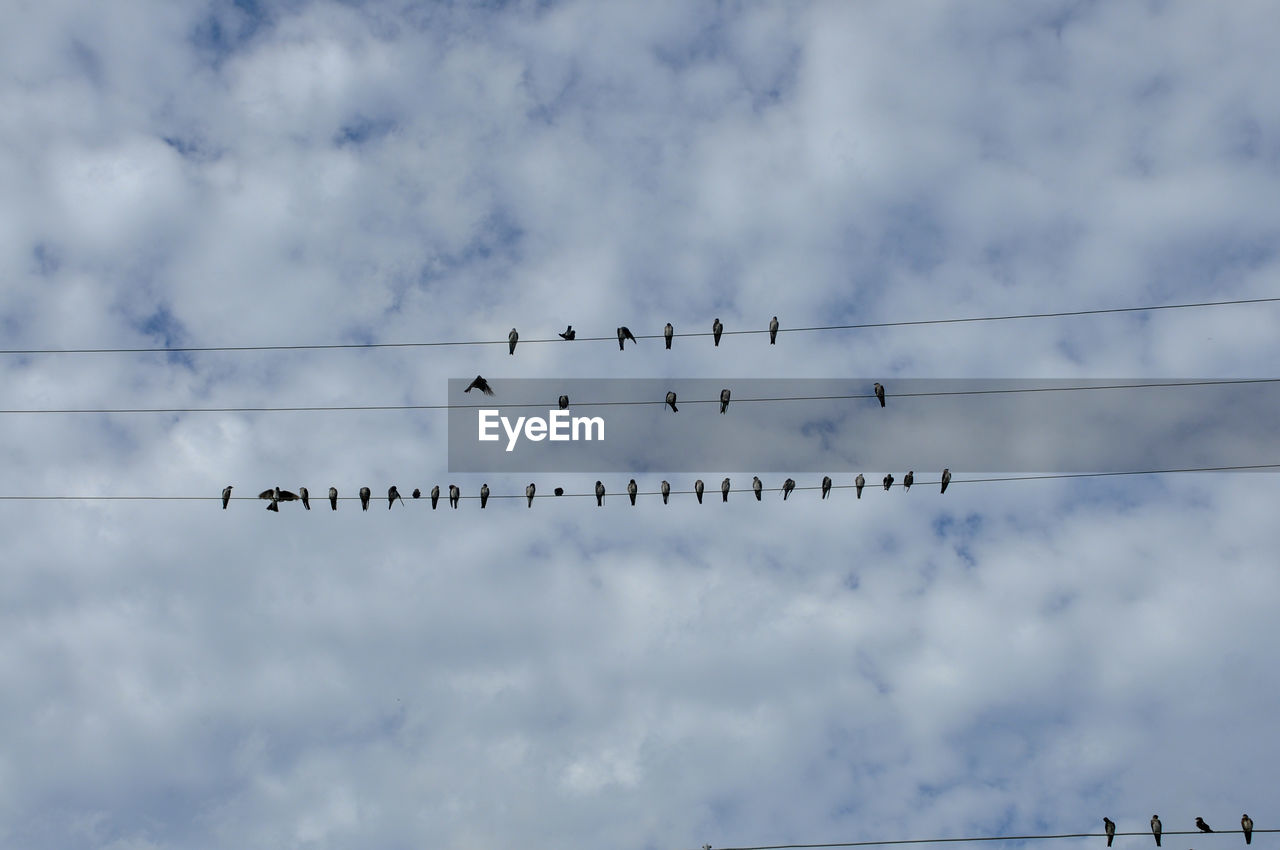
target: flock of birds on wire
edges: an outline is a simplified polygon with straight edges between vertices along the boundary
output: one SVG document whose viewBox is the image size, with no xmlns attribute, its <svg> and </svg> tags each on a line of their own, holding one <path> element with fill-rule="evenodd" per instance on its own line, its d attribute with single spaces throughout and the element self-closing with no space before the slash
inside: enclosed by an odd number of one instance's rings
<svg viewBox="0 0 1280 850">
<path fill-rule="evenodd" d="M 1153 815 L 1150 820 L 1150 829 L 1157 847 L 1161 847 L 1161 842 L 1163 827 L 1158 815 Z M 1253 820 L 1246 814 L 1242 814 L 1241 819 L 1241 826 L 1246 844 L 1251 844 L 1254 827 Z M 1116 832 L 1116 824 L 1107 817 L 1103 817 L 1104 825 L 1107 842 L 1107 846 L 1111 848 Z M 1195 825 L 1201 833 L 1211 833 L 1215 831 L 1198 815 L 1195 819 Z"/>
<path fill-rule="evenodd" d="M 626 341 L 638 343 L 637 338 L 627 326 L 619 326 L 616 330 L 619 349 L 624 350 Z M 716 317 L 712 326 L 712 333 L 714 344 L 718 348 L 724 329 L 722 322 Z M 768 327 L 770 338 L 770 344 L 775 344 L 780 325 L 778 319 L 775 315 L 771 320 Z M 664 328 L 663 335 L 666 349 L 671 349 L 674 335 L 674 326 L 668 322 Z M 509 354 L 514 355 L 519 339 L 519 334 L 516 328 L 512 328 L 508 336 Z M 575 341 L 577 334 L 571 324 L 559 336 L 566 341 Z"/>
</svg>

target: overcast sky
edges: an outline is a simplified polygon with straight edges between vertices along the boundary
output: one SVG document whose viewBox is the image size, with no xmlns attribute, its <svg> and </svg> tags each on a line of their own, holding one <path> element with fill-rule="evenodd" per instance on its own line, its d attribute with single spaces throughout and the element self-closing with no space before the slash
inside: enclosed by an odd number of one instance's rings
<svg viewBox="0 0 1280 850">
<path fill-rule="evenodd" d="M 917 488 L 883 492 L 876 458 L 828 470 L 842 487 L 864 471 L 869 492 L 718 497 L 721 478 L 779 488 L 786 472 L 716 466 L 634 472 L 643 491 L 708 482 L 706 505 L 683 493 L 626 503 L 626 474 L 450 474 L 447 413 L 417 411 L 0 415 L 0 496 L 201 496 L 199 501 L 0 501 L 0 846 L 19 848 L 532 848 L 683 848 L 1007 834 L 1100 832 L 1103 815 L 1136 832 L 1157 812 L 1168 830 L 1279 822 L 1277 475 L 1241 473 L 964 484 L 938 495 L 938 468 L 916 468 Z M 571 322 L 583 337 L 662 331 L 763 330 L 775 314 L 784 328 L 1275 297 L 1280 227 L 1280 16 L 1271 2 L 596 2 L 486 3 L 17 0 L 0 26 L 0 349 L 135 348 L 496 340 L 549 338 Z M 449 378 L 528 379 L 877 379 L 971 379 L 1274 378 L 1280 304 L 1025 321 L 762 335 L 641 340 L 623 353 L 607 342 L 370 349 L 0 356 L 2 409 L 449 404 Z M 539 497 L 386 508 L 387 486 L 521 495 L 534 479 Z M 226 483 L 246 498 L 269 486 L 310 487 L 314 505 L 216 501 Z M 698 405 L 680 415 L 743 429 L 752 409 Z M 1151 395 L 1114 390 L 1113 405 L 1150 416 Z M 859 459 L 857 429 L 832 435 L 839 456 Z M 957 415 L 951 432 L 980 442 L 990 433 Z M 602 477 L 606 506 L 549 492 L 586 493 Z M 1185 412 L 1200 390 L 1183 388 L 1162 408 Z M 1280 463 L 1264 432 L 1252 463 Z M 376 498 L 367 514 L 349 500 L 365 484 Z M 345 499 L 333 514 L 323 496 L 333 484 Z"/>
</svg>

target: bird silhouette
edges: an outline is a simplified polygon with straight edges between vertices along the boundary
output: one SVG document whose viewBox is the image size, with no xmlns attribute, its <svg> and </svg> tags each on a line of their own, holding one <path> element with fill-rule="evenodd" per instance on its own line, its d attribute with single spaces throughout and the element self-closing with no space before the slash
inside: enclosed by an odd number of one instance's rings
<svg viewBox="0 0 1280 850">
<path fill-rule="evenodd" d="M 468 393 L 473 389 L 477 389 L 487 396 L 495 396 L 494 392 L 486 380 L 478 374 L 463 392 Z"/>
<path fill-rule="evenodd" d="M 480 492 L 480 506 L 483 510 L 486 507 L 490 492 L 487 483 L 483 483 Z"/>
<path fill-rule="evenodd" d="M 728 497 L 730 490 L 730 479 L 727 477 L 723 479 L 721 486 L 722 502 L 727 502 Z"/>
<path fill-rule="evenodd" d="M 758 476 L 753 476 L 752 487 L 753 492 L 757 501 L 762 501 L 762 483 Z"/>
<path fill-rule="evenodd" d="M 436 510 L 440 496 L 440 489 L 439 485 L 434 485 L 430 493 L 432 510 Z"/>
<path fill-rule="evenodd" d="M 704 486 L 702 479 L 695 480 L 694 490 L 699 504 L 702 504 L 703 500 Z"/>
<path fill-rule="evenodd" d="M 569 399 L 567 395 L 561 394 L 558 399 L 559 409 L 563 410 L 569 408 Z"/>
<path fill-rule="evenodd" d="M 389 489 L 387 494 L 388 502 L 388 509 L 390 510 L 396 499 L 399 499 L 402 505 L 404 505 L 404 501 L 396 486 L 392 485 Z"/>
<path fill-rule="evenodd" d="M 1251 844 L 1251 841 L 1253 829 L 1253 821 L 1247 814 L 1243 814 L 1241 820 L 1242 829 L 1245 838 L 1246 844 Z"/>
<path fill-rule="evenodd" d="M 516 348 L 519 336 L 516 329 L 513 327 L 508 336 L 509 346 L 509 354 L 513 355 Z"/>
<path fill-rule="evenodd" d="M 885 397 L 885 389 L 880 383 L 876 382 L 873 386 L 874 393 L 882 408 L 886 406 Z"/>
<path fill-rule="evenodd" d="M 553 490 L 555 496 L 564 496 L 564 489 L 561 487 L 557 487 Z"/>
<path fill-rule="evenodd" d="M 860 473 L 855 479 L 856 498 L 860 499 L 865 482 L 864 476 Z"/>
<path fill-rule="evenodd" d="M 890 474 L 886 474 L 883 480 L 884 491 L 889 491 L 894 481 L 894 477 Z"/>
<path fill-rule="evenodd" d="M 664 330 L 665 349 L 669 350 L 671 349 L 674 329 L 671 323 L 666 323 Z"/>
<path fill-rule="evenodd" d="M 335 511 L 337 510 L 338 492 L 336 488 L 331 486 L 328 493 L 329 499 L 331 506 L 331 510 Z"/>
<path fill-rule="evenodd" d="M 666 395 L 666 399 L 665 403 L 671 408 L 673 412 L 678 412 L 678 408 L 676 406 L 677 397 L 675 391 L 668 391 Z"/>
<path fill-rule="evenodd" d="M 903 481 L 904 492 L 909 490 L 914 480 L 914 476 L 913 471 L 909 471 L 904 478 Z"/>
<path fill-rule="evenodd" d="M 1104 817 L 1104 826 L 1107 838 L 1107 846 L 1110 847 L 1114 838 L 1116 827 L 1114 822 L 1107 817 Z"/>
<path fill-rule="evenodd" d="M 624 350 L 624 344 L 627 339 L 634 343 L 637 342 L 636 338 L 627 326 L 621 326 L 617 328 L 617 336 L 620 350 Z"/>
<path fill-rule="evenodd" d="M 832 479 L 828 476 L 824 476 L 822 481 L 821 498 L 825 500 L 829 495 L 832 485 Z"/>
<path fill-rule="evenodd" d="M 370 488 L 366 487 L 361 487 L 359 493 L 362 510 L 366 511 L 368 510 L 371 494 Z"/>
<path fill-rule="evenodd" d="M 305 510 L 310 510 L 309 499 L 309 490 L 304 486 L 298 490 L 300 499 Z"/>
<path fill-rule="evenodd" d="M 568 325 L 566 331 L 559 334 L 561 338 L 567 341 L 573 341 L 576 337 L 576 332 L 571 325 Z"/>
<path fill-rule="evenodd" d="M 595 492 L 598 507 L 602 507 L 605 496 L 605 488 L 602 482 L 598 480 L 595 484 Z"/>
<path fill-rule="evenodd" d="M 630 502 L 633 507 L 636 503 L 636 499 L 638 488 L 635 479 L 631 479 L 627 486 L 627 491 L 629 496 Z"/>
<path fill-rule="evenodd" d="M 1195 820 L 1195 824 L 1200 831 L 1205 833 L 1209 833 L 1213 832 L 1212 828 L 1200 817 L 1198 815 Z"/>
<path fill-rule="evenodd" d="M 454 509 L 458 508 L 460 497 L 460 489 L 455 485 L 451 484 L 449 487 L 449 499 L 450 507 Z"/>
<path fill-rule="evenodd" d="M 534 498 L 536 490 L 535 484 L 531 482 L 526 488 L 525 492 L 528 502 L 528 507 L 532 508 L 532 502 Z"/>
<path fill-rule="evenodd" d="M 229 485 L 222 490 L 222 509 L 227 509 L 229 501 L 231 497 L 233 486 Z"/>
<path fill-rule="evenodd" d="M 1157 847 L 1161 846 L 1161 841 L 1162 825 L 1158 815 L 1153 815 L 1150 821 L 1151 830 Z"/>
<path fill-rule="evenodd" d="M 770 343 L 771 345 L 776 344 L 776 339 L 779 327 L 779 322 L 777 316 L 774 316 L 769 324 Z"/>
<path fill-rule="evenodd" d="M 415 488 L 412 492 L 412 498 L 416 500 L 421 498 L 421 491 L 419 488 Z"/>
<path fill-rule="evenodd" d="M 664 480 L 661 483 L 661 491 L 664 505 L 667 504 L 670 492 L 670 485 L 668 481 Z"/>
<path fill-rule="evenodd" d="M 714 321 L 712 328 L 713 332 L 714 345 L 718 347 L 723 330 L 723 325 L 718 317 Z"/>
<path fill-rule="evenodd" d="M 951 480 L 951 475 L 949 468 L 945 468 L 942 473 L 941 480 L 941 486 L 940 493 L 945 493 L 947 487 Z"/>
<path fill-rule="evenodd" d="M 726 388 L 720 392 L 720 413 L 722 414 L 726 413 L 731 397 L 730 389 Z"/>
<path fill-rule="evenodd" d="M 277 512 L 279 511 L 278 503 L 281 501 L 290 501 L 297 500 L 298 496 L 292 492 L 283 490 L 278 485 L 274 488 L 262 491 L 259 495 L 259 499 L 264 499 L 270 501 L 266 510 Z"/>
<path fill-rule="evenodd" d="M 793 478 L 789 478 L 784 482 L 783 489 L 783 500 L 786 501 L 790 493 L 794 490 L 796 483 Z"/>
</svg>

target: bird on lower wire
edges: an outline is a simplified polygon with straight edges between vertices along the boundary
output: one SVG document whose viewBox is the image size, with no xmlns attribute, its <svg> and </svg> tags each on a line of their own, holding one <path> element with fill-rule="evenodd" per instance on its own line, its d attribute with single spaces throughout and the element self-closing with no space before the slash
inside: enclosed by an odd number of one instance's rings
<svg viewBox="0 0 1280 850">
<path fill-rule="evenodd" d="M 695 481 L 694 488 L 698 503 L 702 504 L 703 500 L 704 486 L 703 480 L 699 479 Z"/>
<path fill-rule="evenodd" d="M 720 392 L 720 413 L 722 414 L 726 413 L 730 401 L 731 395 L 730 389 L 726 388 Z"/>
<path fill-rule="evenodd" d="M 874 393 L 879 402 L 879 403 L 882 408 L 886 406 L 885 397 L 885 389 L 880 383 L 876 382 L 873 386 Z"/>
<path fill-rule="evenodd" d="M 856 498 L 860 499 L 865 482 L 864 476 L 860 473 L 855 479 Z"/>
<path fill-rule="evenodd" d="M 416 500 L 421 498 L 421 491 L 419 488 L 415 488 L 412 492 L 412 498 Z"/>
<path fill-rule="evenodd" d="M 727 477 L 723 479 L 721 486 L 722 502 L 727 502 L 728 497 L 730 490 L 730 479 Z"/>
<path fill-rule="evenodd" d="M 519 336 L 516 329 L 512 328 L 509 334 L 508 340 L 509 344 L 509 354 L 513 355 L 518 341 Z"/>
<path fill-rule="evenodd" d="M 233 487 L 232 485 L 227 485 L 222 492 L 222 508 L 226 510 L 230 499 Z"/>
<path fill-rule="evenodd" d="M 449 499 L 450 507 L 457 510 L 460 497 L 460 490 L 458 486 L 451 484 L 449 487 Z"/>
<path fill-rule="evenodd" d="M 555 496 L 564 496 L 564 489 L 561 487 L 556 487 L 553 492 Z"/>
<path fill-rule="evenodd" d="M 331 510 L 336 511 L 337 509 L 338 492 L 336 488 L 331 486 L 328 491 L 328 495 L 331 506 Z"/>
<path fill-rule="evenodd" d="M 758 476 L 753 476 L 752 487 L 753 492 L 757 501 L 762 501 L 762 483 Z"/>
<path fill-rule="evenodd" d="M 894 477 L 890 474 L 886 474 L 883 480 L 884 491 L 889 491 L 894 481 Z"/>
<path fill-rule="evenodd" d="M 595 484 L 595 492 L 598 507 L 602 507 L 605 496 L 605 488 L 602 482 L 598 480 Z"/>
<path fill-rule="evenodd" d="M 1195 823 L 1198 829 L 1202 832 L 1209 833 L 1213 832 L 1212 828 L 1202 819 L 1202 817 L 1197 816 L 1195 819 Z"/>
<path fill-rule="evenodd" d="M 620 350 L 623 350 L 625 341 L 629 340 L 634 343 L 638 342 L 636 338 L 629 328 L 625 326 L 621 326 L 617 328 L 617 336 Z"/>
<path fill-rule="evenodd" d="M 490 493 L 487 483 L 483 483 L 480 492 L 480 506 L 483 510 L 486 506 Z"/>
<path fill-rule="evenodd" d="M 361 487 L 359 493 L 362 510 L 366 511 L 368 510 L 371 494 L 370 488 L 366 487 Z"/>
<path fill-rule="evenodd" d="M 825 500 L 829 495 L 832 485 L 832 479 L 828 476 L 824 476 L 822 481 L 821 498 Z"/>
<path fill-rule="evenodd" d="M 949 468 L 945 468 L 942 473 L 941 480 L 941 486 L 940 493 L 945 493 L 947 487 L 951 480 L 951 475 Z"/>
<path fill-rule="evenodd" d="M 468 393 L 473 389 L 477 389 L 487 396 L 495 396 L 494 392 L 486 380 L 478 374 L 463 392 Z"/>
<path fill-rule="evenodd" d="M 678 412 L 678 409 L 676 405 L 677 397 L 675 391 L 667 391 L 665 404 L 669 406 L 673 412 Z"/>
<path fill-rule="evenodd" d="M 637 482 L 632 478 L 627 485 L 627 490 L 632 507 L 636 504 L 636 500 L 638 489 Z"/>
<path fill-rule="evenodd" d="M 535 484 L 531 482 L 526 488 L 526 495 L 528 502 L 528 507 L 532 508 L 532 502 L 534 498 L 536 490 Z"/>
<path fill-rule="evenodd" d="M 664 480 L 661 483 L 661 491 L 664 505 L 668 504 L 668 500 L 670 492 L 670 485 L 668 481 Z"/>
<path fill-rule="evenodd" d="M 567 395 L 561 394 L 558 400 L 559 409 L 564 410 L 569 407 L 569 399 Z"/>
<path fill-rule="evenodd" d="M 309 499 L 309 490 L 304 486 L 298 490 L 300 499 L 305 510 L 310 510 Z"/>
<path fill-rule="evenodd" d="M 783 489 L 783 500 L 786 501 L 790 493 L 794 490 L 796 483 L 793 478 L 789 478 L 784 482 Z"/>
<path fill-rule="evenodd" d="M 904 492 L 909 490 L 914 480 L 914 476 L 913 471 L 909 471 L 904 478 L 903 481 Z"/>
</svg>

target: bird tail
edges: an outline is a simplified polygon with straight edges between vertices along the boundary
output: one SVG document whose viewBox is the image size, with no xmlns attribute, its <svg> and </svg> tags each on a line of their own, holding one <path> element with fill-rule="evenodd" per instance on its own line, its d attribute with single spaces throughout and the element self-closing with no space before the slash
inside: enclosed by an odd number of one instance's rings
<svg viewBox="0 0 1280 850">
<path fill-rule="evenodd" d="M 1114 836 L 1108 836 L 1107 841 L 1107 847 L 1111 847 Z"/>
<path fill-rule="evenodd" d="M 278 504 L 274 500 L 267 506 L 266 510 L 270 511 L 279 512 Z"/>
</svg>

